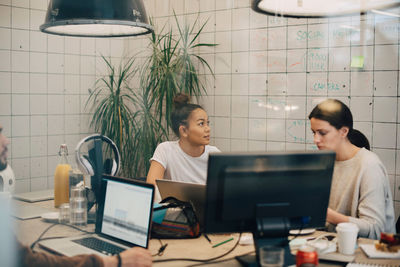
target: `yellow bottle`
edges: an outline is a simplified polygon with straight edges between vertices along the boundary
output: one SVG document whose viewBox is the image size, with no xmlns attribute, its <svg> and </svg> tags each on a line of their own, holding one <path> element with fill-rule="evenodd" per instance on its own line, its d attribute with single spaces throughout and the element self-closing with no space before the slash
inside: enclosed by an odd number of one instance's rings
<svg viewBox="0 0 400 267">
<path fill-rule="evenodd" d="M 67 157 L 68 153 L 66 144 L 61 144 L 59 152 L 60 158 L 59 163 L 56 168 L 54 176 L 54 206 L 57 207 L 64 203 L 69 203 L 69 171 L 71 167 L 68 163 Z"/>
</svg>

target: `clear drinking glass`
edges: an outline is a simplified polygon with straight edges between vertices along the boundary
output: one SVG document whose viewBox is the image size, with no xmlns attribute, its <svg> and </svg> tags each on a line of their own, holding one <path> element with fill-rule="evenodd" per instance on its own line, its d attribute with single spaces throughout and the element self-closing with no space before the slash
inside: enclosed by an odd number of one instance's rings
<svg viewBox="0 0 400 267">
<path fill-rule="evenodd" d="M 85 188 L 82 186 L 72 186 L 71 189 L 70 204 L 70 223 L 74 225 L 85 226 L 87 225 L 87 199 L 85 193 Z"/>
<path fill-rule="evenodd" d="M 59 223 L 69 223 L 70 217 L 70 208 L 69 203 L 64 203 L 59 206 Z"/>
<path fill-rule="evenodd" d="M 284 248 L 275 246 L 264 246 L 259 249 L 260 265 L 263 267 L 282 267 L 284 262 Z"/>
</svg>

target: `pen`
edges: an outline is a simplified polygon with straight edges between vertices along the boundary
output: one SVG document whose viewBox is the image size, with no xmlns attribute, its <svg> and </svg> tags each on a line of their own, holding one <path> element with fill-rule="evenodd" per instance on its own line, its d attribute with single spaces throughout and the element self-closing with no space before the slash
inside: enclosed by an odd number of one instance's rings
<svg viewBox="0 0 400 267">
<path fill-rule="evenodd" d="M 211 247 L 214 248 L 226 243 L 233 240 L 235 238 L 232 237 L 226 240 L 216 244 Z"/>
<path fill-rule="evenodd" d="M 204 234 L 204 237 L 209 241 L 207 242 L 211 243 L 211 241 L 207 234 Z"/>
</svg>

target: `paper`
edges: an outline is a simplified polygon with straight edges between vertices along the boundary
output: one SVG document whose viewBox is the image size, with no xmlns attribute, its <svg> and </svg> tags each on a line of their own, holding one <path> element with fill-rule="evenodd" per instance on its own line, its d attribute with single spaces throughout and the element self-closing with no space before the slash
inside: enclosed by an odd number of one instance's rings
<svg viewBox="0 0 400 267">
<path fill-rule="evenodd" d="M 369 258 L 373 258 L 390 259 L 400 259 L 400 251 L 399 251 L 395 253 L 391 252 L 387 252 L 379 251 L 376 249 L 374 244 L 362 244 L 358 246 L 362 247 L 361 248 Z"/>
<path fill-rule="evenodd" d="M 351 67 L 354 68 L 363 68 L 364 66 L 364 56 L 353 56 L 351 62 Z"/>
<path fill-rule="evenodd" d="M 384 267 L 387 265 L 382 265 L 370 264 L 354 263 L 350 263 L 345 266 L 347 267 Z"/>
</svg>

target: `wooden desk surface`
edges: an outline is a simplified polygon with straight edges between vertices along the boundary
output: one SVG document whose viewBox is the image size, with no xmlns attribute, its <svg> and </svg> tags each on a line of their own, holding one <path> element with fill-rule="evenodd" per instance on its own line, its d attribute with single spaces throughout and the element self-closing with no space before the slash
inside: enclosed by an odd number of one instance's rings
<svg viewBox="0 0 400 267">
<path fill-rule="evenodd" d="M 154 262 L 161 259 L 182 258 L 209 259 L 223 254 L 233 247 L 239 235 L 237 234 L 227 235 L 208 235 L 212 242 L 211 244 L 202 236 L 195 239 L 176 239 L 162 240 L 163 245 L 168 243 L 163 255 L 153 257 Z M 39 218 L 36 219 L 24 220 L 15 219 L 15 227 L 18 239 L 25 245 L 29 245 L 35 241 L 40 235 L 45 230 L 53 224 L 46 222 Z M 248 246 L 239 245 L 233 252 L 222 258 L 231 260 L 207 265 L 209 266 L 242 266 L 234 259 L 234 256 L 254 252 L 253 244 Z M 82 233 L 79 231 L 64 225 L 56 225 L 45 234 L 45 237 L 64 236 L 80 235 Z M 170 262 L 155 262 L 152 266 L 190 266 L 198 263 L 191 261 L 172 261 Z M 37 205 L 48 209 L 51 211 L 59 211 L 53 205 L 53 201 L 44 201 L 42 202 L 31 203 L 31 205 Z M 156 254 L 160 246 L 160 240 L 151 238 L 149 248 L 152 254 Z M 360 249 L 356 250 L 356 262 L 368 262 L 368 259 Z M 345 264 L 329 262 L 320 262 L 319 266 L 344 266 Z M 211 246 L 232 237 L 235 239 L 215 248 Z M 88 231 L 94 231 L 94 224 L 89 224 L 88 226 L 81 228 Z M 359 242 L 372 242 L 372 240 L 364 239 L 360 239 Z M 381 260 L 377 263 L 388 263 L 388 260 Z M 41 250 L 39 246 L 36 246 L 35 250 Z M 398 264 L 392 266 L 400 266 L 400 260 Z M 389 262 L 393 265 L 393 260 Z"/>
</svg>

